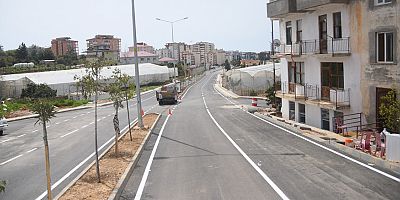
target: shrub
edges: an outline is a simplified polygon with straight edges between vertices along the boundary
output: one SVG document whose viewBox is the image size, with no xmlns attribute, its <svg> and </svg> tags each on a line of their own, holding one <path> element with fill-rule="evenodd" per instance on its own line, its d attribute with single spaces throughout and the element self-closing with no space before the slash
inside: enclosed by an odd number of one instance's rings
<svg viewBox="0 0 400 200">
<path fill-rule="evenodd" d="M 22 90 L 21 98 L 31 98 L 35 99 L 42 98 L 55 98 L 57 94 L 57 90 L 55 90 L 51 89 L 48 85 L 44 84 L 38 84 L 31 83 L 27 85 L 27 88 Z"/>
</svg>

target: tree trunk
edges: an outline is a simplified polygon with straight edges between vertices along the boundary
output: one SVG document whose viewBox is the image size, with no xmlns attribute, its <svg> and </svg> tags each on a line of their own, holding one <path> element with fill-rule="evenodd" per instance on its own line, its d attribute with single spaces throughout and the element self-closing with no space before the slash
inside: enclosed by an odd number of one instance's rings
<svg viewBox="0 0 400 200">
<path fill-rule="evenodd" d="M 130 141 L 133 141 L 132 137 L 131 126 L 130 115 L 129 108 L 128 97 L 127 92 L 125 92 L 126 104 L 127 111 L 128 123 L 130 135 Z"/>
<path fill-rule="evenodd" d="M 120 133 L 119 128 L 118 115 L 118 111 L 119 107 L 117 104 L 115 107 L 115 114 L 114 118 L 113 122 L 114 121 L 115 137 L 115 153 L 117 157 L 118 155 L 118 137 Z"/>
<path fill-rule="evenodd" d="M 98 148 L 97 133 L 97 108 L 98 90 L 97 86 L 98 82 L 98 69 L 96 72 L 96 80 L 95 103 L 95 147 L 96 165 L 96 171 L 98 179 L 98 183 L 100 183 L 101 182 L 100 175 L 98 152 Z"/>
<path fill-rule="evenodd" d="M 52 199 L 51 184 L 50 168 L 49 151 L 48 143 L 47 134 L 46 122 L 43 122 L 43 138 L 45 150 L 45 166 L 46 170 L 47 184 L 47 195 L 49 200 L 51 200 Z"/>
</svg>

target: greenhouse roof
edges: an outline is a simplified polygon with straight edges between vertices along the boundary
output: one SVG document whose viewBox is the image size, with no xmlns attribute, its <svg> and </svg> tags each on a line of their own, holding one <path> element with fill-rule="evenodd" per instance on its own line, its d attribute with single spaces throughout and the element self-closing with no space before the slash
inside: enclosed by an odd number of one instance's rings
<svg viewBox="0 0 400 200">
<path fill-rule="evenodd" d="M 273 72 L 273 64 L 271 63 L 267 63 L 269 64 L 255 66 L 238 69 L 234 69 L 234 71 L 241 71 L 239 72 L 247 73 L 251 76 L 253 76 L 259 72 L 265 72 L 263 71 Z M 275 63 L 275 71 L 276 75 L 280 76 L 280 70 L 281 64 L 279 63 Z"/>
<path fill-rule="evenodd" d="M 13 81 L 18 80 L 25 77 L 37 84 L 45 83 L 50 85 L 53 84 L 57 84 L 77 82 L 74 79 L 75 76 L 81 76 L 85 75 L 85 68 L 79 68 L 81 69 L 76 69 L 56 71 L 40 72 L 31 73 L 17 74 L 3 75 L 1 81 Z M 139 69 L 140 75 L 163 74 L 169 74 L 169 71 L 167 67 L 148 63 L 139 64 Z M 131 65 L 121 65 L 108 67 L 104 67 L 101 73 L 102 77 L 108 78 L 112 76 L 112 72 L 117 68 L 121 70 L 121 72 L 129 75 L 130 76 L 135 76 L 135 67 L 132 63 Z"/>
</svg>

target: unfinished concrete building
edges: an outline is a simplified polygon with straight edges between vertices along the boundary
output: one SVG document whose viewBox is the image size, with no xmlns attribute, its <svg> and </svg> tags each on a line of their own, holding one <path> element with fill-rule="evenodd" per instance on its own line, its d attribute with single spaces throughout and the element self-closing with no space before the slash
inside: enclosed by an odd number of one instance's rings
<svg viewBox="0 0 400 200">
<path fill-rule="evenodd" d="M 279 20 L 281 45 L 275 49 L 281 56 L 281 88 L 277 95 L 282 98 L 282 111 L 283 117 L 330 131 L 335 128 L 335 118 L 345 115 L 359 116 L 361 123 L 375 123 L 378 119 L 380 97 L 384 96 L 392 88 L 400 89 L 400 70 L 398 49 L 400 42 L 398 35 L 400 23 L 400 8 L 396 0 L 275 0 L 267 3 L 267 16 L 273 19 Z"/>
</svg>

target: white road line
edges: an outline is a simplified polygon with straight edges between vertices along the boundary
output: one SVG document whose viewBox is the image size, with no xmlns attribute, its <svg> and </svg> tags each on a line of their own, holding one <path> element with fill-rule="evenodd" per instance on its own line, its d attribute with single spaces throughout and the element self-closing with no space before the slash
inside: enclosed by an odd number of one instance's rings
<svg viewBox="0 0 400 200">
<path fill-rule="evenodd" d="M 73 119 L 75 119 L 79 116 L 74 116 Z"/>
<path fill-rule="evenodd" d="M 95 124 L 93 123 L 95 122 L 91 122 L 91 123 L 88 124 L 90 125 Z"/>
<path fill-rule="evenodd" d="M 106 117 L 102 117 L 101 119 L 106 119 Z"/>
<path fill-rule="evenodd" d="M 113 115 L 109 114 L 108 117 L 112 116 Z"/>
<path fill-rule="evenodd" d="M 95 152 L 94 152 L 91 154 L 76 166 L 72 169 L 60 179 L 51 186 L 51 190 L 53 190 L 64 181 L 69 177 L 76 171 L 81 167 L 95 155 Z M 105 143 L 99 148 L 98 149 L 99 152 L 111 142 L 115 139 L 113 135 L 106 143 Z M 44 198 L 47 194 L 47 190 L 46 190 L 39 196 L 34 200 L 40 200 Z M 124 132 L 129 127 L 128 125 L 120 132 Z M 137 117 L 131 124 L 132 125 L 137 121 Z M 94 123 L 93 121 L 92 123 Z"/>
<path fill-rule="evenodd" d="M 262 171 L 258 165 L 254 163 L 251 159 L 234 141 L 225 131 L 215 119 L 208 109 L 205 99 L 204 95 L 203 97 L 203 101 L 206 108 L 206 110 L 208 114 L 214 123 L 218 128 L 225 136 L 231 143 L 247 161 L 264 179 L 280 197 L 284 200 L 289 200 L 289 199 L 277 185 Z"/>
<path fill-rule="evenodd" d="M 99 119 L 97 121 L 99 122 L 103 119 Z"/>
<path fill-rule="evenodd" d="M 327 147 L 309 139 L 303 136 L 297 134 L 291 131 L 281 127 L 266 120 L 260 117 L 248 112 L 244 110 L 242 111 L 244 111 L 250 115 L 268 124 L 286 132 L 304 140 L 310 143 L 330 152 L 348 160 L 357 164 L 373 171 L 389 178 L 397 182 L 400 182 L 400 178 L 398 178 L 382 171 L 375 168 L 359 161 Z M 222 97 L 228 101 L 232 104 L 238 107 L 240 107 L 239 106 L 231 101 L 214 88 L 215 91 Z"/>
<path fill-rule="evenodd" d="M 86 114 L 80 114 L 80 116 L 84 116 Z"/>
<path fill-rule="evenodd" d="M 87 125 L 85 125 L 80 128 L 83 129 L 89 126 Z"/>
<path fill-rule="evenodd" d="M 76 130 L 70 132 L 61 136 L 60 138 L 63 138 L 74 133 L 78 131 L 80 129 L 76 129 Z"/>
<path fill-rule="evenodd" d="M 90 111 L 86 113 L 88 114 L 92 113 L 90 112 Z"/>
<path fill-rule="evenodd" d="M 69 120 L 70 119 L 66 119 L 65 121 L 64 119 L 64 122 L 68 122 Z"/>
<path fill-rule="evenodd" d="M 139 186 L 135 196 L 134 200 L 140 200 L 143 193 L 144 188 L 150 171 L 150 167 L 151 167 L 154 157 L 160 141 L 162 135 L 164 131 L 166 125 L 171 115 L 168 115 L 162 127 L 158 136 L 155 144 L 151 153 L 149 160 L 147 164 L 143 175 Z"/>
<path fill-rule="evenodd" d="M 55 122 L 55 125 L 59 125 L 60 123 L 61 122 L 57 122 L 56 124 Z"/>
<path fill-rule="evenodd" d="M 25 136 L 27 134 L 23 134 L 18 136 L 16 137 L 19 138 Z"/>
<path fill-rule="evenodd" d="M 30 150 L 25 153 L 30 153 L 38 149 L 39 148 L 34 148 Z"/>
<path fill-rule="evenodd" d="M 19 155 L 14 157 L 1 163 L 0 162 L 0 166 L 4 165 L 24 155 L 22 154 Z"/>
<path fill-rule="evenodd" d="M 47 128 L 52 127 L 49 125 L 47 126 L 45 127 Z"/>
<path fill-rule="evenodd" d="M 33 133 L 38 132 L 38 130 L 34 130 L 34 131 L 31 132 Z"/>
<path fill-rule="evenodd" d="M 4 140 L 0 142 L 0 144 L 10 141 L 16 139 L 14 138 L 10 138 L 5 140 Z"/>
</svg>

